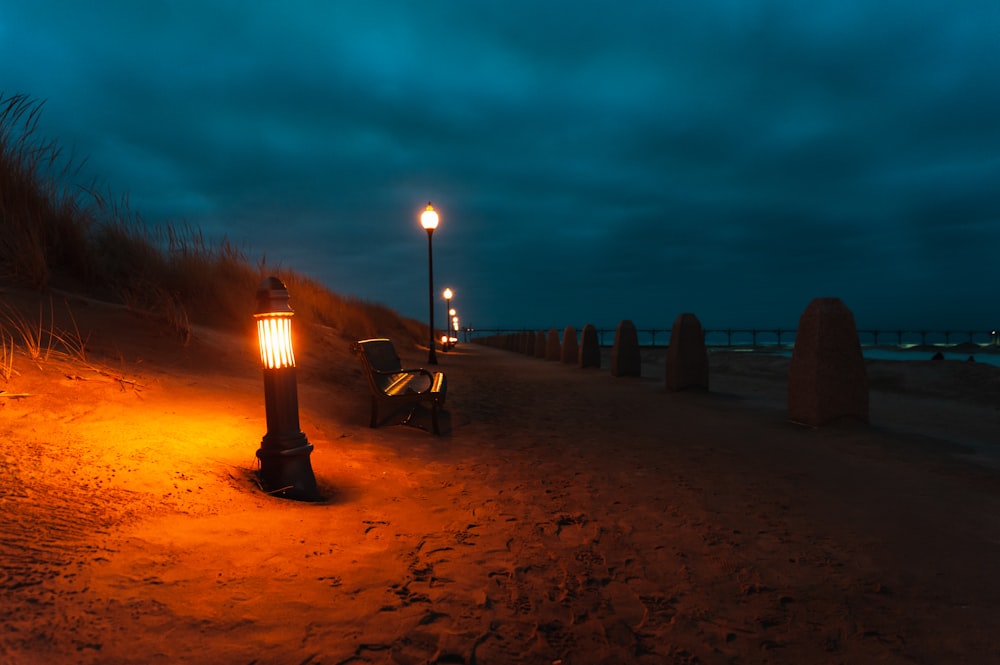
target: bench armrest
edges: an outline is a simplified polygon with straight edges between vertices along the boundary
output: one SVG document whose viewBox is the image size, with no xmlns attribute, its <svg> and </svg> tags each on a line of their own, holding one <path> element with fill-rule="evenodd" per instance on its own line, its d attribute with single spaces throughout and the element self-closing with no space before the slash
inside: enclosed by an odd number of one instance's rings
<svg viewBox="0 0 1000 665">
<path fill-rule="evenodd" d="M 421 368 L 415 369 L 383 370 L 381 370 L 370 366 L 370 370 L 372 374 L 387 376 L 399 374 L 416 374 L 421 373 L 427 375 L 430 373 L 426 370 Z"/>
<path fill-rule="evenodd" d="M 401 369 L 398 373 L 418 373 L 423 375 L 429 378 L 432 378 L 432 373 L 428 370 L 424 368 L 413 368 L 409 369 Z"/>
</svg>

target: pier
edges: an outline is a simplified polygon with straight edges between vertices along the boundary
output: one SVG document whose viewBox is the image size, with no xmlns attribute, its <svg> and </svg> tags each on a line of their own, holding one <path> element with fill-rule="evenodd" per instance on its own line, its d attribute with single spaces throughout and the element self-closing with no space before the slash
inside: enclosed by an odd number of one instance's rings
<svg viewBox="0 0 1000 665">
<path fill-rule="evenodd" d="M 890 329 L 858 329 L 859 341 L 863 347 L 888 347 L 892 348 L 925 347 L 949 347 L 961 344 L 970 344 L 978 346 L 1000 346 L 1000 337 L 996 330 Z M 713 328 L 704 330 L 706 346 L 717 348 L 782 348 L 794 346 L 796 328 Z M 637 329 L 640 345 L 647 348 L 664 347 L 669 346 L 671 327 Z M 528 328 L 493 328 L 489 329 L 465 328 L 462 332 L 466 342 L 487 338 L 538 331 Z M 601 346 L 610 345 L 614 335 L 614 328 L 598 328 L 598 333 Z M 559 325 L 556 330 L 564 330 Z"/>
</svg>

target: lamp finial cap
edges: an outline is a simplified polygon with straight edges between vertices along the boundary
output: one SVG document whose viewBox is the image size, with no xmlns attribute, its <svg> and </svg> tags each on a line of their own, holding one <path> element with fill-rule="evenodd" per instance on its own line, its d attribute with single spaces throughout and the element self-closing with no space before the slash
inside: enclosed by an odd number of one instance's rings
<svg viewBox="0 0 1000 665">
<path fill-rule="evenodd" d="M 275 276 L 269 276 L 262 281 L 258 288 L 256 295 L 257 305 L 254 315 L 261 316 L 271 314 L 290 314 L 294 312 L 289 303 L 289 294 L 283 282 Z"/>
</svg>

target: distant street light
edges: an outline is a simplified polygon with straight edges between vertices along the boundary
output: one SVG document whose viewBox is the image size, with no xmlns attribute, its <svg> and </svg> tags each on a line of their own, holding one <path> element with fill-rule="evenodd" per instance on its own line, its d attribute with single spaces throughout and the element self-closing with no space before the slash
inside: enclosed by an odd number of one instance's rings
<svg viewBox="0 0 1000 665">
<path fill-rule="evenodd" d="M 291 499 L 314 501 L 320 498 L 310 461 L 313 448 L 300 428 L 299 422 L 295 365 L 291 332 L 291 320 L 294 314 L 289 304 L 289 294 L 284 284 L 277 277 L 267 277 L 257 289 L 257 305 L 254 315 L 257 322 L 260 355 L 263 371 L 267 431 L 256 454 L 260 464 L 259 479 L 265 491 Z"/>
<path fill-rule="evenodd" d="M 451 310 L 450 303 L 454 293 L 451 288 L 445 288 L 442 293 L 442 295 L 446 302 L 446 321 L 450 321 Z M 450 346 L 450 342 L 451 332 L 449 327 L 445 339 L 445 343 L 443 344 L 443 348 L 446 352 Z"/>
<path fill-rule="evenodd" d="M 435 349 L 436 345 L 434 331 L 433 265 L 432 238 L 433 231 L 437 228 L 439 222 L 439 218 L 430 201 L 421 215 L 420 219 L 422 227 L 427 231 L 428 241 L 429 271 L 429 348 L 428 363 L 433 364 L 438 364 Z"/>
</svg>

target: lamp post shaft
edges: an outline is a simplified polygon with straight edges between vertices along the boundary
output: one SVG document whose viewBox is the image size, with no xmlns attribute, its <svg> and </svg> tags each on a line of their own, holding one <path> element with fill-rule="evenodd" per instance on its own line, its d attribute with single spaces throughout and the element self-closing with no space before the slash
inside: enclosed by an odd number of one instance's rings
<svg viewBox="0 0 1000 665">
<path fill-rule="evenodd" d="M 447 337 L 443 346 L 446 351 L 449 347 L 450 349 L 451 339 L 451 331 L 452 327 L 451 323 L 450 306 L 450 299 L 446 299 L 446 314 L 445 318 L 446 324 L 446 333 Z"/>
<path fill-rule="evenodd" d="M 297 439 L 302 435 L 299 418 L 298 409 L 296 372 L 294 366 L 280 369 L 264 369 L 265 412 L 267 429 L 266 439 L 282 441 Z"/>
<path fill-rule="evenodd" d="M 288 498 L 311 501 L 320 499 L 310 460 L 310 455 L 313 449 L 306 436 L 300 429 L 299 424 L 295 367 L 264 370 L 265 404 L 267 429 L 256 455 L 260 462 L 260 477 L 262 485 L 267 491 L 277 493 Z"/>
<path fill-rule="evenodd" d="M 437 365 L 437 361 L 435 345 L 434 316 L 434 298 L 433 275 L 432 228 L 427 228 L 428 237 L 429 293 L 429 348 L 428 363 Z"/>
</svg>

